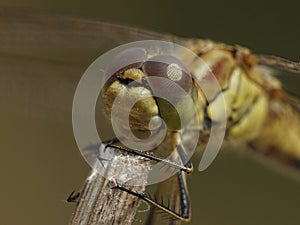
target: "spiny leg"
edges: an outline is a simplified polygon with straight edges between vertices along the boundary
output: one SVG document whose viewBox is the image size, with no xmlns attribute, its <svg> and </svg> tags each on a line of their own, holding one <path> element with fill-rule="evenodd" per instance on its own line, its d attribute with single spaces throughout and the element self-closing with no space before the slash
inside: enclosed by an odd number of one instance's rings
<svg viewBox="0 0 300 225">
<path fill-rule="evenodd" d="M 139 193 L 126 188 L 125 186 L 117 184 L 115 188 L 119 189 L 135 196 L 145 201 L 166 213 L 171 216 L 171 223 L 174 219 L 182 221 L 187 222 L 189 221 L 191 217 L 190 212 L 190 204 L 189 197 L 187 189 L 186 184 L 183 177 L 182 171 L 178 171 L 177 174 L 177 179 L 179 187 L 181 210 L 181 212 L 177 212 L 169 206 L 164 205 L 163 203 L 159 203 L 157 199 L 151 197 L 143 193 Z M 151 223 L 150 223 L 146 225 L 151 225 Z"/>
<path fill-rule="evenodd" d="M 193 170 L 193 168 L 190 162 L 188 160 L 186 164 L 186 165 L 179 164 L 176 162 L 165 159 L 152 153 L 151 153 L 129 148 L 116 145 L 114 143 L 110 142 L 108 142 L 105 147 L 106 148 L 112 148 L 119 151 L 124 152 L 135 155 L 144 157 L 157 162 L 161 162 L 166 165 L 179 170 L 183 171 L 187 173 L 191 173 Z M 186 160 L 181 160 L 184 162 L 186 162 Z"/>
<path fill-rule="evenodd" d="M 180 157 L 182 162 L 186 167 L 191 169 L 193 172 L 193 166 L 191 162 L 186 154 L 182 145 L 180 144 L 179 144 L 176 149 L 177 149 L 177 151 Z"/>
</svg>

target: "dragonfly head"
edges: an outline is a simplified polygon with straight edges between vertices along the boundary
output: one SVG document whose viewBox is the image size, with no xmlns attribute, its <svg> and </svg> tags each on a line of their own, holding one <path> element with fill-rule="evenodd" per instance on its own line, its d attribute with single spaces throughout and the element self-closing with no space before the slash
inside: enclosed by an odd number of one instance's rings
<svg viewBox="0 0 300 225">
<path fill-rule="evenodd" d="M 150 132 L 158 130 L 164 127 L 171 131 L 182 129 L 182 125 L 189 123 L 194 114 L 193 101 L 189 101 L 193 98 L 193 80 L 182 62 L 174 56 L 166 55 L 159 55 L 138 63 L 126 66 L 112 75 L 102 90 L 102 97 L 107 115 L 112 119 L 112 112 L 116 113 L 115 122 L 126 127 L 124 121 L 129 120 L 129 128 L 137 137 L 142 138 L 149 136 Z"/>
</svg>

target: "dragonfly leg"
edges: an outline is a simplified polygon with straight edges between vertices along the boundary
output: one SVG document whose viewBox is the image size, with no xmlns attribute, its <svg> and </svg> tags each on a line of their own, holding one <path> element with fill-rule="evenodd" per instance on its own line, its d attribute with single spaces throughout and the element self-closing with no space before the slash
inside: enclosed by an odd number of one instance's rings
<svg viewBox="0 0 300 225">
<path fill-rule="evenodd" d="M 182 221 L 187 222 L 191 219 L 190 202 L 188 193 L 186 185 L 186 183 L 183 176 L 182 171 L 178 171 L 177 173 L 177 177 L 179 188 L 180 200 L 181 208 L 180 212 L 176 212 L 176 210 L 171 208 L 171 205 L 166 205 L 162 202 L 158 202 L 158 200 L 150 196 L 143 193 L 136 192 L 126 188 L 125 186 L 117 184 L 114 188 L 116 188 L 126 192 L 135 196 L 145 201 L 155 207 L 170 215 L 171 216 L 170 223 L 171 225 L 175 221 Z M 148 219 L 147 225 L 151 225 L 152 224 L 151 219 Z"/>
<path fill-rule="evenodd" d="M 80 196 L 80 192 L 75 193 L 73 190 L 67 199 L 66 202 L 71 203 L 77 203 Z"/>
<path fill-rule="evenodd" d="M 182 162 L 184 163 L 185 167 L 190 168 L 192 173 L 193 169 L 193 166 L 191 162 L 186 154 L 182 145 L 180 144 L 179 144 L 176 149 L 177 149 L 177 153 L 178 152 Z"/>
<path fill-rule="evenodd" d="M 106 145 L 106 149 L 107 148 L 109 147 L 119 151 L 125 152 L 131 154 L 141 156 L 157 162 L 161 162 L 168 166 L 178 169 L 187 173 L 191 173 L 193 170 L 192 164 L 188 161 L 189 162 L 185 165 L 182 165 L 176 162 L 165 159 L 152 153 L 142 151 L 134 149 L 132 149 L 116 145 L 112 144 L 109 141 Z M 184 160 L 182 161 L 187 161 L 185 160 Z"/>
</svg>

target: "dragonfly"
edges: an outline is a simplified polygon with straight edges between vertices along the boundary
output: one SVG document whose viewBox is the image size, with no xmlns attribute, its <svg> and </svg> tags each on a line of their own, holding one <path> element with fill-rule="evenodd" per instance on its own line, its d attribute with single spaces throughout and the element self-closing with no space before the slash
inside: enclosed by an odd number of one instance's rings
<svg viewBox="0 0 300 225">
<path fill-rule="evenodd" d="M 234 46 L 203 39 L 188 39 L 166 34 L 157 33 L 136 28 L 128 27 L 101 22 L 79 19 L 22 13 L 7 13 L 4 11 L 0 13 L 1 41 L 1 54 L 8 57 L 12 55 L 23 56 L 38 60 L 47 60 L 59 63 L 86 66 L 98 55 L 114 47 L 133 41 L 151 39 L 171 41 L 184 46 L 192 51 L 209 65 L 221 86 L 224 95 L 228 113 L 227 117 L 226 140 L 233 143 L 238 142 L 244 143 L 250 151 L 261 157 L 280 163 L 288 168 L 300 168 L 300 103 L 298 98 L 294 97 L 283 90 L 281 82 L 273 74 L 275 70 L 278 74 L 284 71 L 294 74 L 300 74 L 300 65 L 289 60 L 273 56 L 254 54 L 246 48 L 238 46 Z M 148 224 L 155 224 L 156 210 L 161 210 L 170 216 L 170 224 L 178 224 L 182 221 L 186 222 L 191 219 L 190 201 L 187 189 L 186 174 L 192 172 L 192 167 L 190 163 L 180 166 L 177 175 L 170 179 L 169 184 L 177 184 L 172 187 L 171 207 L 163 203 L 147 197 L 141 193 L 134 193 L 122 186 L 117 187 L 152 204 Z M 202 103 L 200 110 L 202 114 L 201 119 L 204 131 L 202 139 L 206 140 L 205 128 L 209 128 L 218 119 L 209 114 L 211 109 L 218 106 L 217 95 L 211 104 Z M 110 142 L 109 147 L 133 154 L 141 154 L 138 150 L 122 148 L 115 142 Z M 172 129 L 169 133 L 176 142 L 181 142 Z M 147 158 L 160 160 L 159 156 L 142 154 Z M 179 157 L 184 157 L 184 150 L 179 150 L 175 147 Z M 165 184 L 160 185 L 157 192 L 162 195 Z M 106 108 L 111 107 L 111 102 L 107 99 Z M 171 146 L 181 146 L 173 143 L 164 143 Z M 109 96 L 109 87 L 103 96 Z M 122 74 L 119 79 L 122 86 Z M 201 96 L 200 90 L 196 95 Z"/>
</svg>

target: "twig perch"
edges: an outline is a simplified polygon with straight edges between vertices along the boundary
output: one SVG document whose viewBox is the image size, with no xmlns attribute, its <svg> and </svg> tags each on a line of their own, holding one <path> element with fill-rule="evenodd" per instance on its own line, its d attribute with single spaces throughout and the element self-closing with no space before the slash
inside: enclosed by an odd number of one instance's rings
<svg viewBox="0 0 300 225">
<path fill-rule="evenodd" d="M 144 192 L 150 167 L 150 163 L 139 157 L 127 156 L 122 155 L 114 157 L 107 167 L 106 172 L 106 178 L 101 176 L 95 171 L 93 171 L 86 181 L 78 202 L 71 219 L 70 225 L 131 225 L 140 202 L 140 200 L 136 197 L 118 189 L 112 189 L 116 186 L 116 182 L 134 191 Z"/>
</svg>

